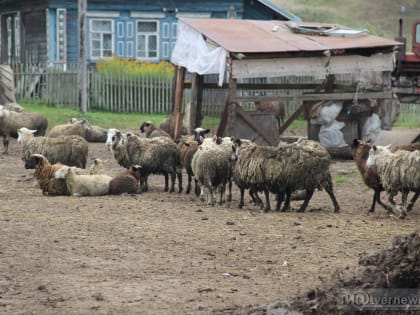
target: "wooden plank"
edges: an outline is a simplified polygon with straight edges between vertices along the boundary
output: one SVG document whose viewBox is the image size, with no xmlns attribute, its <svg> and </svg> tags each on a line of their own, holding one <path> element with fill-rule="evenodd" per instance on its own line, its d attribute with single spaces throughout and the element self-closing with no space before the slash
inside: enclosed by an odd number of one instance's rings
<svg viewBox="0 0 420 315">
<path fill-rule="evenodd" d="M 334 93 L 305 93 L 301 95 L 286 95 L 282 94 L 274 96 L 244 96 L 235 98 L 238 101 L 247 101 L 252 102 L 258 100 L 291 100 L 296 99 L 310 101 L 333 100 L 351 100 L 355 98 L 355 93 L 343 92 L 338 92 Z M 364 99 L 368 98 L 379 99 L 392 99 L 392 91 L 384 91 L 380 92 L 358 92 L 358 99 Z"/>
<path fill-rule="evenodd" d="M 177 70 L 176 86 L 175 97 L 175 106 L 174 108 L 175 124 L 173 132 L 171 129 L 171 134 L 173 139 L 177 139 L 180 134 L 180 132 L 182 125 L 182 117 L 181 113 L 182 107 L 183 92 L 184 88 L 183 86 L 185 78 L 185 67 L 178 67 Z"/>
<path fill-rule="evenodd" d="M 385 53 L 372 55 L 368 57 L 357 55 L 314 57 L 281 58 L 265 59 L 252 59 L 232 60 L 232 77 L 237 78 L 264 77 L 297 76 L 314 76 L 319 78 L 323 78 L 330 74 L 364 73 L 368 72 L 372 72 L 392 71 L 394 67 L 392 53 Z"/>
<path fill-rule="evenodd" d="M 272 139 L 269 135 L 265 134 L 265 132 L 255 124 L 252 118 L 237 104 L 237 106 L 235 106 L 236 113 L 253 129 L 257 134 L 262 136 L 266 142 L 274 146 L 278 144 L 277 143 L 273 143 Z"/>
</svg>

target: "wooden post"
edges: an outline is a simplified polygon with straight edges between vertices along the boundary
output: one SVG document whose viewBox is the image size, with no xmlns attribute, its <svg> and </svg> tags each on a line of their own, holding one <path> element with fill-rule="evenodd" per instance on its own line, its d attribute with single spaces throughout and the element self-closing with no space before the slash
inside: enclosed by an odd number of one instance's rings
<svg viewBox="0 0 420 315">
<path fill-rule="evenodd" d="M 198 91 L 198 74 L 196 73 L 192 73 L 191 80 L 191 100 L 189 110 L 189 119 L 188 126 L 189 132 L 190 132 L 196 128 L 197 115 L 197 111 Z"/>
<path fill-rule="evenodd" d="M 87 68 L 86 55 L 85 38 L 86 30 L 85 26 L 86 24 L 86 20 L 87 0 L 78 0 L 78 22 L 79 28 L 78 32 L 79 36 L 78 41 L 78 76 L 77 80 L 78 96 L 78 104 L 79 110 L 83 113 L 87 113 Z"/>
<path fill-rule="evenodd" d="M 204 80 L 204 76 L 202 75 L 198 75 L 198 82 L 197 101 L 196 116 L 195 127 L 193 128 L 199 127 L 202 125 L 203 117 L 202 108 L 203 98 Z"/>
<path fill-rule="evenodd" d="M 171 135 L 175 140 L 179 136 L 182 125 L 182 116 L 181 112 L 182 108 L 183 92 L 184 88 L 185 72 L 185 67 L 177 67 L 176 87 L 175 94 L 175 103 L 174 110 L 175 124 L 173 132 L 171 129 Z"/>
<path fill-rule="evenodd" d="M 390 130 L 392 129 L 393 119 L 393 114 L 394 110 L 393 109 L 393 100 L 391 99 L 383 99 L 381 102 L 381 106 L 380 110 L 382 114 L 382 129 L 386 130 Z M 383 80 L 383 90 L 385 91 L 389 91 L 392 89 L 391 74 L 390 72 L 386 71 L 385 70 L 382 74 Z"/>
</svg>

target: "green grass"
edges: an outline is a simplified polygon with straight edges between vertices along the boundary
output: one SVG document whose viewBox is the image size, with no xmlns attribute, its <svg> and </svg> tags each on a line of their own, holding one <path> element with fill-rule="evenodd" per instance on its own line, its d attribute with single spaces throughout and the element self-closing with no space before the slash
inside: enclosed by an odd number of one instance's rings
<svg viewBox="0 0 420 315">
<path fill-rule="evenodd" d="M 98 125 L 104 128 L 133 129 L 138 129 L 141 123 L 147 120 L 151 120 L 157 126 L 168 116 L 161 114 L 150 114 L 128 113 L 121 113 L 107 112 L 95 110 L 91 110 L 84 114 L 73 108 L 43 105 L 38 103 L 38 104 L 31 102 L 19 102 L 27 111 L 34 112 L 38 112 L 44 115 L 48 120 L 49 129 L 56 125 L 66 123 L 69 119 L 74 117 L 87 119 L 91 124 Z"/>
<path fill-rule="evenodd" d="M 335 183 L 339 184 L 343 183 L 347 183 L 349 181 L 347 177 L 345 177 L 339 176 L 335 178 Z"/>
</svg>

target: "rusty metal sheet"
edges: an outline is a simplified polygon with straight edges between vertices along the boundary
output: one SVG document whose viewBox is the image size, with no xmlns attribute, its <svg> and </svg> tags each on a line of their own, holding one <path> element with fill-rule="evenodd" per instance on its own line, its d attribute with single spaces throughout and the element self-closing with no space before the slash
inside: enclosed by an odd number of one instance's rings
<svg viewBox="0 0 420 315">
<path fill-rule="evenodd" d="M 234 53 L 281 53 L 304 52 L 313 52 L 329 50 L 338 50 L 364 48 L 390 48 L 402 44 L 399 42 L 371 35 L 363 35 L 351 37 L 342 37 L 299 34 L 292 32 L 287 25 L 288 21 L 269 21 L 247 20 L 217 19 L 188 19 L 186 18 L 181 20 L 201 33 L 206 38 L 214 42 L 228 51 Z M 317 25 L 325 27 L 333 27 L 337 24 L 319 23 L 310 23 L 311 26 Z"/>
<path fill-rule="evenodd" d="M 373 144 L 380 145 L 390 145 L 394 146 L 404 144 L 408 144 L 420 141 L 420 128 L 413 128 L 405 129 L 401 128 L 397 128 L 392 130 L 381 130 L 378 135 Z"/>
</svg>

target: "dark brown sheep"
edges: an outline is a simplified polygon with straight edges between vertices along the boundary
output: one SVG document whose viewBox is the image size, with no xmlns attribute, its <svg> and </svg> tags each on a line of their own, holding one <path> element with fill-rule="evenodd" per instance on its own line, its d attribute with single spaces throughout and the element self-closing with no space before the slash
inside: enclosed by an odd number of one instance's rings
<svg viewBox="0 0 420 315">
<path fill-rule="evenodd" d="M 139 184 L 140 176 L 140 170 L 141 166 L 136 165 L 130 166 L 128 170 L 118 174 L 114 176 L 111 180 L 109 184 L 109 194 L 117 195 L 125 193 L 134 194 L 138 193 Z"/>
</svg>

